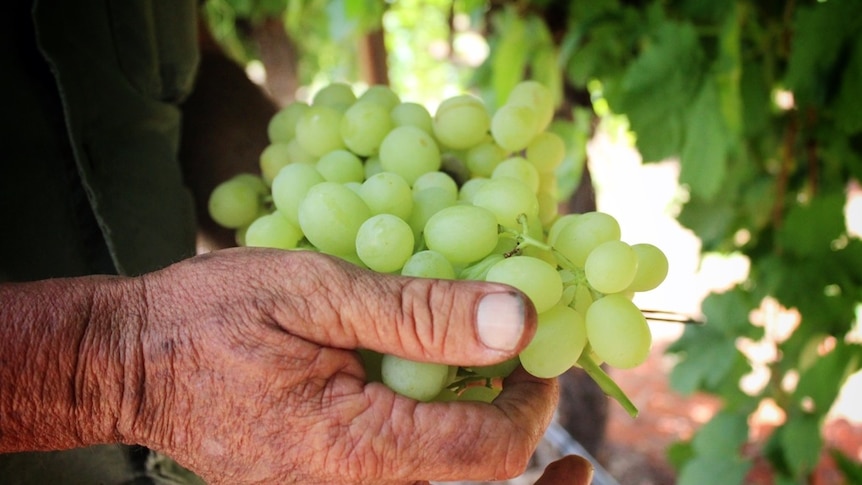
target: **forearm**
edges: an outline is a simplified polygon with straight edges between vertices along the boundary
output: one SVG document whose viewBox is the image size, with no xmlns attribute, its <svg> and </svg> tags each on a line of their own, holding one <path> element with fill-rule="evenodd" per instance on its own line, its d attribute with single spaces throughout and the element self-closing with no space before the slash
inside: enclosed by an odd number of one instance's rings
<svg viewBox="0 0 862 485">
<path fill-rule="evenodd" d="M 80 278 L 48 280 L 30 283 L 0 285 L 0 452 L 64 449 L 100 443 L 124 441 L 120 432 L 123 416 L 135 400 L 138 378 L 125 370 L 139 368 L 135 363 L 141 359 L 138 341 L 143 309 L 132 279 L 116 277 L 97 276 Z"/>
</svg>

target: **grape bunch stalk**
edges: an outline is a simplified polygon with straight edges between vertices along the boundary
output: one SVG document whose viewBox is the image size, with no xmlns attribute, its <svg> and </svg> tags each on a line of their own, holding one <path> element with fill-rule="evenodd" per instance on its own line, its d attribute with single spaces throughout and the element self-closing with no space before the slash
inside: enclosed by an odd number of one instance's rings
<svg viewBox="0 0 862 485">
<path fill-rule="evenodd" d="M 348 84 L 332 83 L 318 91 L 309 103 L 294 101 L 272 117 L 267 131 L 271 143 L 260 155 L 260 175 L 243 173 L 220 183 L 209 196 L 209 214 L 221 226 L 235 230 L 238 245 L 317 251 L 336 256 L 373 271 L 418 277 L 488 281 L 510 284 L 530 298 L 539 316 L 535 337 L 517 357 L 494 366 L 462 367 L 430 362 L 415 362 L 359 349 L 370 381 L 381 381 L 396 392 L 420 401 L 445 400 L 492 401 L 501 389 L 503 379 L 519 365 L 536 377 L 553 378 L 578 365 L 633 415 L 638 410 L 600 366 L 628 369 L 642 364 L 649 354 L 652 338 L 645 317 L 632 300 L 633 294 L 658 287 L 668 273 L 668 260 L 662 251 L 653 245 L 623 243 L 619 222 L 607 213 L 560 214 L 555 170 L 565 158 L 565 142 L 549 128 L 555 111 L 549 90 L 533 80 L 517 84 L 504 104 L 494 111 L 470 93 L 444 99 L 433 115 L 421 104 L 403 101 L 387 86 L 371 86 L 358 97 Z"/>
</svg>

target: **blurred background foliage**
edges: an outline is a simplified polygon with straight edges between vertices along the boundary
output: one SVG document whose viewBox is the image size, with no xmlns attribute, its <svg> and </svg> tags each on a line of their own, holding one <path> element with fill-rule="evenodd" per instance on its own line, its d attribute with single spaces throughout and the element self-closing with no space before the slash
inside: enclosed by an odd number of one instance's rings
<svg viewBox="0 0 862 485">
<path fill-rule="evenodd" d="M 678 160 L 682 190 L 677 220 L 700 238 L 703 251 L 743 255 L 751 262 L 748 277 L 734 288 L 708 296 L 701 308 L 706 325 L 689 327 L 669 350 L 677 359 L 669 380 L 682 393 L 702 392 L 720 397 L 723 407 L 690 441 L 679 443 L 667 451 L 678 472 L 678 483 L 703 485 L 743 483 L 754 458 L 747 450 L 749 417 L 765 400 L 778 406 L 786 417 L 760 452 L 769 462 L 779 484 L 806 483 L 821 456 L 823 421 L 848 377 L 861 368 L 862 241 L 848 227 L 846 204 L 850 192 L 859 191 L 862 178 L 862 14 L 862 3 L 854 0 L 803 1 L 657 0 L 528 1 L 418 0 L 379 2 L 368 0 L 207 0 L 203 10 L 212 35 L 281 105 L 303 98 L 331 81 L 347 81 L 360 90 L 372 84 L 388 84 L 406 100 L 422 102 L 432 110 L 443 98 L 468 90 L 483 98 L 491 108 L 501 103 L 518 80 L 535 79 L 554 91 L 559 106 L 554 129 L 569 142 L 569 155 L 560 170 L 560 194 L 566 200 L 585 181 L 586 142 L 598 129 L 634 144 L 645 162 Z M 738 346 L 740 339 L 772 345 L 776 352 L 765 368 L 768 378 L 753 388 L 740 385 L 754 365 Z M 753 316 L 765 300 L 774 302 L 796 318 L 791 330 L 780 335 L 764 331 L 764 323 Z M 862 467 L 850 457 L 834 456 L 849 483 L 862 483 Z"/>
</svg>

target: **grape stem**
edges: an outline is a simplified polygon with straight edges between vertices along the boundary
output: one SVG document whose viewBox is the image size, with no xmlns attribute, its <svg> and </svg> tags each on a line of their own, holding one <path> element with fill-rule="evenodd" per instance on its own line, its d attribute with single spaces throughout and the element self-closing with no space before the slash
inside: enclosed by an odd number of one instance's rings
<svg viewBox="0 0 862 485">
<path fill-rule="evenodd" d="M 599 365 L 592 360 L 589 347 L 584 349 L 580 358 L 578 359 L 578 363 L 584 370 L 599 386 L 606 395 L 615 399 L 627 412 L 632 418 L 637 417 L 639 411 L 625 393 Z"/>
</svg>

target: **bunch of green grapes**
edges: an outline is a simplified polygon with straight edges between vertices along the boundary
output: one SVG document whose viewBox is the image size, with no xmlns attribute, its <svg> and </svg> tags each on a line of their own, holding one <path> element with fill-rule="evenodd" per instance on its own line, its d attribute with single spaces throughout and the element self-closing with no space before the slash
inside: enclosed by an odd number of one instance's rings
<svg viewBox="0 0 862 485">
<path fill-rule="evenodd" d="M 235 229 L 239 245 L 318 251 L 333 255 L 374 271 L 430 278 L 483 280 L 505 283 L 524 291 L 538 312 L 538 327 L 534 338 L 518 357 L 498 365 L 472 368 L 410 361 L 365 350 L 360 351 L 370 379 L 378 379 L 397 392 L 418 400 L 494 400 L 503 379 L 519 365 L 537 377 L 554 378 L 574 366 L 583 367 L 606 391 L 633 412 L 632 404 L 599 366 L 603 364 L 625 369 L 640 365 L 648 356 L 652 338 L 644 315 L 632 302 L 633 293 L 655 289 L 667 275 L 668 261 L 660 249 L 648 244 L 629 244 L 621 241 L 619 224 L 612 216 L 600 212 L 560 215 L 555 170 L 565 157 L 565 142 L 548 128 L 554 114 L 550 92 L 538 82 L 524 81 L 514 89 L 504 105 L 492 113 L 477 97 L 466 94 L 452 97 L 441 103 L 433 116 L 420 104 L 404 102 L 389 88 L 374 85 L 357 98 L 349 85 L 336 83 L 319 90 L 310 103 L 294 102 L 275 114 L 269 125 L 270 144 L 260 155 L 261 175 L 241 174 L 221 184 L 212 192 L 208 208 L 213 219 L 224 227 Z"/>
</svg>

